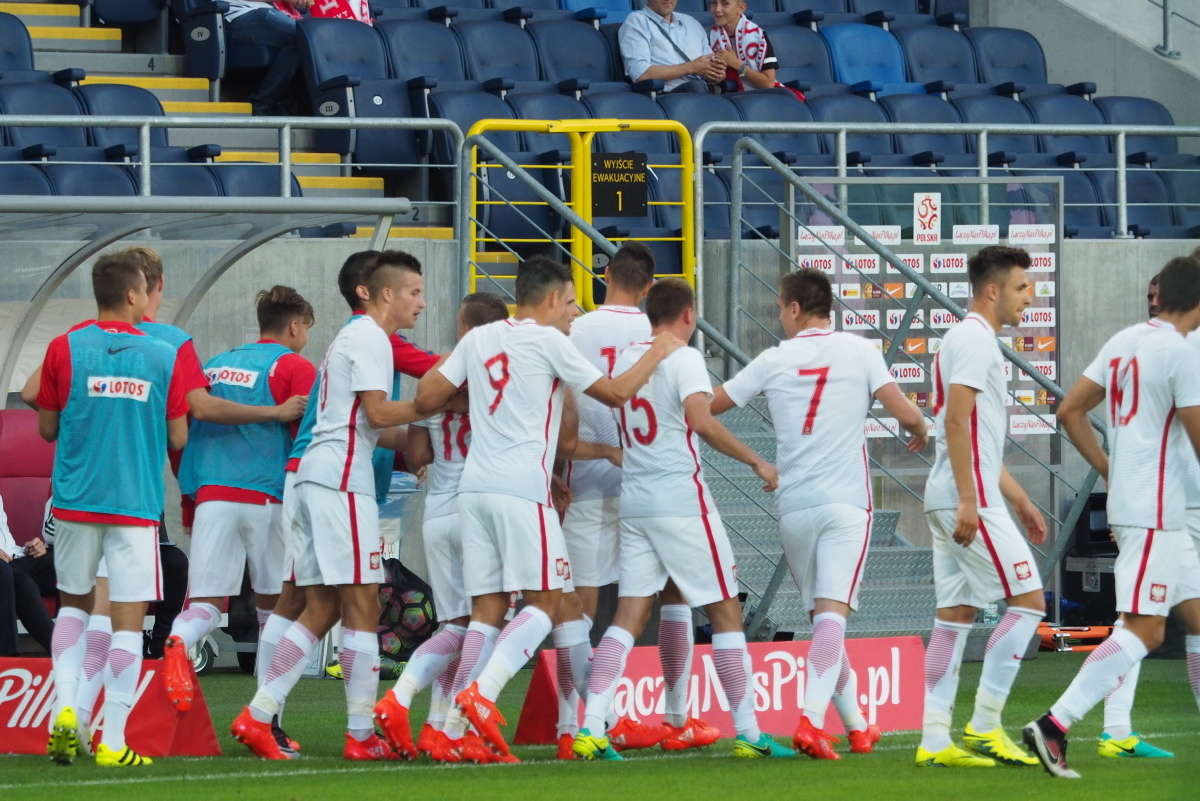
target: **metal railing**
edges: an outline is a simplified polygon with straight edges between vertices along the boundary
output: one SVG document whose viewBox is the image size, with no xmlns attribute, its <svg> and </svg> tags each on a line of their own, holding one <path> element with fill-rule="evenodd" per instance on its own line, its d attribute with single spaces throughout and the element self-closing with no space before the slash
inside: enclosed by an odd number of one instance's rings
<svg viewBox="0 0 1200 801">
<path fill-rule="evenodd" d="M 1172 0 L 1161 0 L 1162 18 L 1162 42 L 1154 47 L 1155 52 L 1166 58 L 1174 60 L 1180 59 L 1182 55 L 1180 51 L 1172 47 L 1172 37 L 1171 33 L 1172 17 L 1177 15 L 1172 11 Z"/>
</svg>

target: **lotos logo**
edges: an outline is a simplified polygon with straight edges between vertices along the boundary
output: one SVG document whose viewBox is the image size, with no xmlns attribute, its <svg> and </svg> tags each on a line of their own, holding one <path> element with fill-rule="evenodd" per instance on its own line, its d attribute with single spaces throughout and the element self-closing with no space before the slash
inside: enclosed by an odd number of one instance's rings
<svg viewBox="0 0 1200 801">
<path fill-rule="evenodd" d="M 1167 586 L 1159 583 L 1152 583 L 1150 590 L 1150 601 L 1157 603 L 1164 603 L 1167 598 Z"/>
<path fill-rule="evenodd" d="M 1054 327 L 1056 324 L 1056 310 L 1052 307 L 1046 307 L 1042 308 L 1026 308 L 1023 312 L 1020 327 L 1025 328 L 1035 328 Z"/>
<path fill-rule="evenodd" d="M 251 388 L 255 386 L 260 375 L 258 371 L 227 367 L 207 368 L 205 374 L 211 384 L 215 385 L 220 384 L 238 387 Z"/>
<path fill-rule="evenodd" d="M 1031 578 L 1032 572 L 1030 565 L 1028 561 L 1022 561 L 1013 564 L 1015 574 L 1018 580 L 1027 580 Z"/>
<path fill-rule="evenodd" d="M 128 377 L 91 376 L 87 379 L 88 397 L 102 397 L 134 400 L 145 403 L 149 401 L 151 385 L 149 381 Z"/>
</svg>

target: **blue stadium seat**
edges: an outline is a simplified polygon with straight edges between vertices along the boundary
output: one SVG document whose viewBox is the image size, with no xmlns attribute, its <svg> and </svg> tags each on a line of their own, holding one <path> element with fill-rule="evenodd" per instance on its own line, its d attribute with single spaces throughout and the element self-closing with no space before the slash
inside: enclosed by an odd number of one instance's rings
<svg viewBox="0 0 1200 801">
<path fill-rule="evenodd" d="M 1104 125 L 1105 119 L 1099 108 L 1092 103 L 1078 96 L 1066 94 L 1041 95 L 1024 99 L 1024 104 L 1028 108 L 1035 123 L 1077 126 Z M 1106 137 L 1098 135 L 1038 135 L 1039 151 L 1052 155 L 1065 157 L 1071 154 L 1103 154 L 1108 152 L 1108 143 Z M 1094 157 L 1090 159 L 1071 159 L 1071 161 L 1087 161 L 1089 166 L 1096 161 Z"/>
<path fill-rule="evenodd" d="M 537 86 L 544 83 L 540 69 L 537 50 L 529 33 L 522 27 L 503 22 L 483 20 L 468 22 L 453 27 L 460 40 L 467 64 L 468 74 L 473 80 L 484 82 L 496 79 L 507 79 L 521 86 L 522 90 L 553 89 L 549 86 Z"/>
<path fill-rule="evenodd" d="M 861 122 L 879 124 L 887 124 L 888 118 L 881 106 L 860 96 L 847 94 L 815 98 L 807 104 L 816 122 Z M 846 138 L 847 154 L 854 155 L 871 156 L 894 153 L 890 135 L 883 133 L 870 134 L 860 133 L 849 133 Z M 821 141 L 823 151 L 832 154 L 836 152 L 836 136 L 831 133 L 818 134 Z"/>
<path fill-rule="evenodd" d="M 662 107 L 647 95 L 628 91 L 586 94 L 582 101 L 594 118 L 602 119 L 615 118 L 661 120 L 668 118 Z M 631 151 L 648 153 L 648 160 L 658 160 L 658 164 L 678 160 L 670 155 L 675 148 L 674 137 L 671 133 L 648 131 L 625 131 L 621 132 L 601 132 L 597 134 L 594 149 L 599 152 L 622 152 Z"/>
<path fill-rule="evenodd" d="M 605 22 L 620 24 L 634 8 L 629 0 L 562 0 L 561 4 L 562 8 L 575 12 L 593 8 L 605 12 L 604 18 Z"/>
<path fill-rule="evenodd" d="M 996 86 L 997 90 L 1005 94 L 1020 94 L 1023 98 L 1046 94 L 1055 94 L 1067 91 L 1080 94 L 1090 94 L 1096 90 L 1093 83 L 1079 83 L 1066 87 L 1048 82 L 1044 51 L 1036 38 L 1027 31 L 997 27 L 966 28 L 965 33 L 974 47 L 981 82 Z"/>
<path fill-rule="evenodd" d="M 680 121 L 694 135 L 703 123 L 714 121 L 743 122 L 737 107 L 724 95 L 689 93 L 667 93 L 659 96 L 658 101 L 668 118 Z M 703 143 L 705 162 L 723 161 L 727 164 L 739 134 L 715 134 L 707 137 Z"/>
<path fill-rule="evenodd" d="M 944 27 L 928 25 L 894 29 L 893 33 L 900 43 L 904 53 L 910 80 L 928 85 L 939 81 L 953 86 L 952 93 L 957 97 L 973 94 L 989 94 L 995 92 L 992 86 L 979 81 L 974 48 L 963 33 Z M 926 86 L 928 91 L 940 91 L 944 87 Z"/>
<path fill-rule="evenodd" d="M 40 164 L 39 168 L 47 175 L 55 195 L 66 196 L 134 196 L 138 194 L 138 186 L 131 173 L 124 168 L 114 165 L 88 164 L 61 164 L 49 162 Z"/>
<path fill-rule="evenodd" d="M 151 168 L 151 190 L 154 196 L 204 197 L 216 197 L 222 194 L 220 187 L 215 176 L 207 164 L 154 164 Z"/>
<path fill-rule="evenodd" d="M 217 181 L 223 196 L 238 197 L 277 197 L 280 193 L 280 170 L 278 165 L 258 163 L 220 162 L 208 166 Z M 291 191 L 293 197 L 299 197 L 304 194 L 294 174 L 291 178 Z"/>
<path fill-rule="evenodd" d="M 0 115 L 60 115 L 81 117 L 84 113 L 77 97 L 71 90 L 53 83 L 0 83 Z M 72 151 L 72 156 L 81 155 L 83 160 L 104 160 L 104 155 L 90 147 L 86 129 L 82 124 L 78 127 L 10 126 L 5 129 L 7 144 L 27 151 L 25 158 L 39 158 L 43 155 L 53 155 L 53 151 Z M 39 148 L 47 149 L 45 153 L 34 152 Z"/>
<path fill-rule="evenodd" d="M 915 94 L 911 95 L 893 95 L 880 98 L 879 103 L 892 121 L 898 123 L 929 124 L 958 124 L 962 122 L 959 112 L 949 103 L 935 95 Z M 919 155 L 936 154 L 946 158 L 935 163 L 956 162 L 945 166 L 968 166 L 975 161 L 975 157 L 969 156 L 965 137 L 957 134 L 922 133 L 894 134 L 894 146 L 896 152 L 915 156 Z"/>
<path fill-rule="evenodd" d="M 1138 125 L 1175 126 L 1175 120 L 1167 108 L 1157 101 L 1142 97 L 1111 96 L 1093 99 L 1094 104 L 1101 112 L 1106 122 L 1113 125 Z M 1169 159 L 1178 153 L 1178 143 L 1176 137 L 1127 135 L 1125 142 L 1126 154 L 1144 162 L 1144 155 L 1152 154 L 1159 159 Z M 1110 138 L 1109 151 L 1116 153 L 1116 136 Z"/>
<path fill-rule="evenodd" d="M 517 117 L 525 119 L 585 119 L 591 116 L 586 106 L 574 97 L 566 94 L 520 94 L 512 94 L 507 98 Z M 571 144 L 569 135 L 528 132 L 522 132 L 523 143 L 521 150 L 536 154 L 545 161 L 569 162 L 571 158 Z"/>
<path fill-rule="evenodd" d="M 74 91 L 86 114 L 93 116 L 111 116 L 124 115 L 154 117 L 162 117 L 165 113 L 161 104 L 153 93 L 139 87 L 120 84 L 87 84 L 76 87 Z M 167 128 L 151 128 L 152 161 L 157 162 L 205 161 L 219 155 L 220 147 L 216 145 L 204 145 L 188 148 L 169 146 Z M 93 145 L 103 150 L 110 158 L 137 157 L 139 150 L 139 132 L 136 128 L 90 127 L 90 138 Z"/>
<path fill-rule="evenodd" d="M 713 169 L 704 169 L 698 179 L 703 181 L 704 193 L 704 232 L 706 239 L 725 239 L 729 238 L 730 222 L 729 189 Z M 663 200 L 678 201 L 682 196 L 680 189 L 682 173 L 679 169 L 660 169 L 656 171 L 658 193 Z M 682 206 L 674 205 L 657 206 L 661 227 L 676 236 L 682 229 Z"/>
<path fill-rule="evenodd" d="M 264 46 L 239 45 L 229 48 L 226 40 L 223 4 L 212 0 L 170 0 L 170 7 L 181 27 L 181 39 L 184 45 L 185 74 L 217 81 L 234 72 L 266 69 L 272 61 L 272 51 Z"/>
<path fill-rule="evenodd" d="M 430 10 L 407 0 L 372 0 L 371 5 L 372 11 L 376 18 L 376 23 L 385 21 L 392 22 L 403 20 L 430 20 Z M 439 19 L 439 24 L 446 25 L 446 19 Z"/>
<path fill-rule="evenodd" d="M 575 12 L 561 8 L 557 0 L 489 0 L 491 8 L 495 11 L 495 16 L 512 20 L 517 19 L 515 12 L 521 8 L 525 12 L 532 12 L 532 16 L 527 18 L 536 21 L 545 21 L 559 19 L 572 19 Z M 505 12 L 509 12 L 506 16 Z"/>
<path fill-rule="evenodd" d="M 1127 219 L 1130 233 L 1140 237 L 1159 238 L 1188 238 L 1190 231 L 1184 226 L 1176 224 L 1169 206 L 1170 200 L 1167 186 L 1157 173 L 1144 167 L 1130 167 L 1126 175 Z M 1095 187 L 1106 223 L 1115 230 L 1117 219 L 1117 202 L 1116 173 L 1111 170 L 1088 170 L 1088 176 Z"/>
<path fill-rule="evenodd" d="M 814 28 L 820 25 L 830 25 L 865 22 L 863 15 L 851 12 L 847 0 L 779 0 L 780 11 L 792 13 L 796 23 Z"/>
<path fill-rule="evenodd" d="M 922 25 L 933 25 L 935 21 L 933 15 L 920 12 L 918 0 L 850 0 L 851 10 L 863 15 L 868 22 L 873 24 L 886 23 L 892 28 Z"/>
<path fill-rule="evenodd" d="M 871 25 L 850 23 L 841 25 L 822 26 L 820 32 L 829 47 L 836 79 L 842 83 L 850 84 L 854 91 L 869 92 L 879 95 L 906 93 L 918 93 L 924 91 L 923 85 L 909 82 L 905 70 L 904 58 L 899 43 L 891 33 Z"/>
<path fill-rule="evenodd" d="M 465 60 L 458 37 L 444 24 L 427 19 L 405 18 L 388 18 L 379 22 L 375 27 L 387 50 L 389 71 L 392 76 L 406 85 L 412 110 L 419 116 L 429 116 L 428 97 L 432 91 L 459 91 L 478 88 L 478 84 L 468 79 Z M 417 141 L 424 142 L 427 135 L 418 131 Z"/>
<path fill-rule="evenodd" d="M 36 166 L 31 164 L 10 164 L 0 164 L 0 194 L 13 195 L 46 196 L 54 194 L 53 188 L 45 173 Z M 11 152 L 0 155 L 0 160 L 20 159 L 19 153 Z"/>
<path fill-rule="evenodd" d="M 1010 97 L 995 95 L 978 95 L 963 97 L 953 97 L 952 102 L 964 122 L 1021 125 L 1033 124 L 1032 115 L 1026 106 Z M 1010 163 L 1023 154 L 1037 153 L 1037 139 L 1031 134 L 989 134 L 988 141 L 989 156 L 995 156 L 992 160 L 995 164 Z M 977 139 L 973 136 L 967 136 L 969 152 L 975 152 Z"/>
<path fill-rule="evenodd" d="M 594 27 L 584 22 L 575 20 L 554 20 L 543 22 L 533 21 L 527 29 L 537 49 L 545 79 L 556 84 L 574 79 L 588 82 L 587 92 L 622 90 L 629 85 L 623 79 L 621 66 L 616 61 L 604 34 Z"/>
<path fill-rule="evenodd" d="M 158 19 L 166 5 L 166 0 L 91 0 L 94 13 L 98 19 L 109 25 L 118 26 L 139 25 L 151 22 Z"/>
<path fill-rule="evenodd" d="M 768 33 L 780 63 L 776 76 L 778 82 L 798 87 L 809 97 L 849 92 L 849 85 L 838 83 L 834 75 L 832 62 L 824 39 L 816 32 L 806 27 L 792 25 L 771 29 Z"/>
<path fill-rule="evenodd" d="M 813 123 L 812 112 L 806 103 L 797 102 L 789 91 L 768 89 L 732 94 L 730 98 L 743 119 L 759 123 Z M 807 133 L 773 134 L 764 133 L 753 135 L 767 149 L 785 162 L 811 166 L 832 164 L 831 157 L 823 154 L 817 134 Z"/>
</svg>

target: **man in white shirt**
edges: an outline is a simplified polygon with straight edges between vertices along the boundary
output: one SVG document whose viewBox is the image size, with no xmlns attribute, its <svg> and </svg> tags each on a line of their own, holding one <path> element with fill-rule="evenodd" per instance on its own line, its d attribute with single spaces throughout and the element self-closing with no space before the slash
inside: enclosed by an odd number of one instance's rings
<svg viewBox="0 0 1200 801">
<path fill-rule="evenodd" d="M 319 371 L 318 409 L 313 434 L 296 479 L 298 502 L 292 536 L 295 584 L 306 589 L 305 608 L 277 645 L 259 690 L 231 727 L 232 734 L 263 759 L 295 758 L 281 750 L 270 723 L 303 670 L 315 646 L 340 618 L 342 628 L 339 652 L 347 701 L 348 722 L 343 755 L 348 760 L 382 760 L 399 758 L 374 732 L 373 709 L 377 698 L 379 654 L 376 629 L 379 617 L 378 585 L 382 579 L 382 552 L 372 461 L 380 430 L 409 423 L 419 418 L 411 402 L 392 401 L 393 363 L 390 335 L 425 306 L 419 261 L 407 254 L 391 250 L 364 273 L 363 282 L 369 292 L 364 314 L 343 325 L 331 344 Z"/>
<path fill-rule="evenodd" d="M 494 702 L 502 688 L 525 663 L 552 628 L 564 586 L 569 587 L 570 566 L 551 496 L 551 479 L 566 388 L 587 394 L 611 407 L 620 407 L 643 385 L 659 362 L 683 342 L 665 336 L 638 364 L 617 379 L 610 379 L 584 358 L 565 335 L 576 312 L 574 287 L 569 269 L 544 257 L 533 257 L 519 265 L 516 282 L 517 307 L 514 318 L 480 326 L 467 333 L 444 363 L 422 378 L 415 401 L 418 410 L 431 411 L 444 404 L 467 381 L 473 438 L 460 484 L 459 513 L 462 521 L 464 582 L 472 600 L 471 618 L 454 684 L 459 711 L 447 719 L 446 734 L 453 740 L 462 736 L 465 717 L 505 761 L 516 761 L 499 730 L 504 721 Z M 511 591 L 522 591 L 526 604 L 500 635 L 498 630 L 508 610 Z"/>
<path fill-rule="evenodd" d="M 287 94 L 299 69 L 300 55 L 295 18 L 277 8 L 275 0 L 226 0 L 229 7 L 224 14 L 229 47 L 267 48 L 272 51 L 271 60 L 256 91 L 249 97 L 255 115 L 288 115 L 298 111 L 294 103 L 289 104 Z M 297 12 L 304 12 L 313 5 L 313 0 L 282 0 Z"/>
<path fill-rule="evenodd" d="M 860 336 L 831 329 L 833 293 L 828 277 L 818 270 L 804 269 L 783 277 L 778 300 L 779 319 L 787 339 L 765 351 L 715 392 L 711 409 L 716 415 L 765 394 L 775 427 L 780 480 L 777 502 L 784 555 L 813 620 L 812 642 L 806 665 L 804 710 L 793 740 L 794 747 L 817 759 L 840 759 L 823 730 L 825 713 L 843 671 L 851 671 L 844 649 L 846 620 L 857 604 L 872 524 L 872 490 L 864 424 L 875 399 L 911 436 L 909 451 L 921 450 L 926 442 L 926 423 L 920 411 L 899 389 L 876 346 Z M 837 700 L 853 753 L 869 753 L 880 736 L 877 727 L 867 725 L 852 693 Z"/>
<path fill-rule="evenodd" d="M 626 74 L 632 82 L 657 79 L 665 80 L 665 91 L 685 91 L 706 92 L 708 83 L 719 83 L 725 77 L 725 66 L 714 54 L 709 45 L 707 33 L 697 20 L 688 15 L 674 12 L 678 0 L 645 0 L 645 7 L 629 14 L 618 30 L 619 46 Z"/>
<path fill-rule="evenodd" d="M 42 602 L 41 595 L 29 564 L 39 560 L 47 560 L 51 569 L 53 564 L 44 542 L 37 537 L 18 547 L 10 530 L 2 499 L 0 499 L 0 656 L 18 656 L 16 623 L 18 618 L 29 633 L 49 655 L 50 651 L 53 624 Z"/>
<path fill-rule="evenodd" d="M 1004 326 L 1018 325 L 1031 299 L 1027 252 L 1017 248 L 989 245 L 971 257 L 967 266 L 972 290 L 971 313 L 947 331 L 934 362 L 936 457 L 927 481 L 924 506 L 933 537 L 933 557 L 937 610 L 925 657 L 925 696 L 923 734 L 915 759 L 919 767 L 993 767 L 996 762 L 1024 766 L 1035 762 L 1003 732 L 1000 716 L 1026 650 L 1044 613 L 1043 590 L 1033 556 L 1004 503 L 1011 505 L 1032 543 L 1044 542 L 1047 530 L 1041 513 L 1003 465 L 1008 396 L 1004 359 L 995 335 Z M 952 743 L 949 732 L 963 651 L 979 607 L 1004 599 L 1008 608 L 988 641 L 972 718 L 963 731 L 967 751 Z"/>
<path fill-rule="evenodd" d="M 1057 414 L 1080 453 L 1108 482 L 1107 519 L 1119 549 L 1114 569 L 1117 608 L 1122 624 L 1088 656 L 1072 683 L 1046 714 L 1025 727 L 1024 737 L 1051 776 L 1079 778 L 1066 761 L 1067 732 L 1112 690 L 1127 673 L 1163 641 L 1166 614 L 1178 602 L 1196 597 L 1197 557 L 1188 524 L 1188 509 L 1200 445 L 1200 353 L 1184 339 L 1200 325 L 1200 262 L 1187 257 L 1172 259 L 1158 276 L 1158 318 L 1123 329 L 1107 341 L 1064 400 Z M 1110 455 L 1105 455 L 1087 419 L 1088 412 L 1106 400 Z"/>
<path fill-rule="evenodd" d="M 732 755 L 751 759 L 794 756 L 759 729 L 754 707 L 751 662 L 746 646 L 733 551 L 702 473 L 697 435 L 720 452 L 747 465 L 764 481 L 764 491 L 774 491 L 779 479 L 774 467 L 737 439 L 710 414 L 712 388 L 702 353 L 686 346 L 662 361 L 645 387 L 620 409 L 620 429 L 624 446 L 622 489 L 620 499 L 621 548 L 619 598 L 615 619 L 596 648 L 589 683 L 584 725 L 575 739 L 574 752 L 582 759 L 621 760 L 603 730 L 631 648 L 643 629 L 659 592 L 666 601 L 704 608 L 712 626 L 713 661 L 738 732 Z M 645 303 L 654 341 L 667 334 L 686 341 L 695 332 L 696 318 L 693 289 L 682 279 L 664 279 L 652 286 Z M 655 345 L 646 341 L 630 347 L 616 360 L 618 373 L 632 364 Z"/>
</svg>

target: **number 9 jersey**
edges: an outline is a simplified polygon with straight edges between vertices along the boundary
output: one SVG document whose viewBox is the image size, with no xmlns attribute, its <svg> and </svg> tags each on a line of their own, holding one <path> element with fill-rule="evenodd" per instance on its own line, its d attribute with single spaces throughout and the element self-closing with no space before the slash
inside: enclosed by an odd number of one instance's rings
<svg viewBox="0 0 1200 801">
<path fill-rule="evenodd" d="M 687 423 L 683 408 L 684 400 L 697 392 L 711 397 L 712 387 L 703 355 L 693 347 L 681 347 L 661 362 L 646 385 L 618 413 L 619 430 L 624 450 L 619 514 L 621 519 L 648 517 L 696 517 L 714 512 L 716 508 L 702 476 L 698 438 Z M 613 373 L 618 376 L 630 368 L 650 349 L 650 342 L 630 346 L 619 354 Z"/>
</svg>

